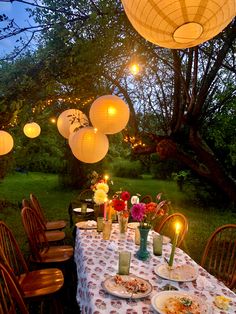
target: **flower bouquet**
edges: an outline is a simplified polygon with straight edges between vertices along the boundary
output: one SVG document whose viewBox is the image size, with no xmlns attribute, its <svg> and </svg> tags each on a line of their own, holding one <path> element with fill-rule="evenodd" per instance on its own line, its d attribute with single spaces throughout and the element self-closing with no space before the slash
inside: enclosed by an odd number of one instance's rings
<svg viewBox="0 0 236 314">
<path fill-rule="evenodd" d="M 121 234 L 125 234 L 125 233 L 127 230 L 128 221 L 129 217 L 129 212 L 127 204 L 129 199 L 130 199 L 130 193 L 126 191 L 118 191 L 118 193 L 117 191 L 113 197 L 112 204 L 112 205 L 115 211 L 117 212 L 119 225 L 120 231 Z"/>
</svg>

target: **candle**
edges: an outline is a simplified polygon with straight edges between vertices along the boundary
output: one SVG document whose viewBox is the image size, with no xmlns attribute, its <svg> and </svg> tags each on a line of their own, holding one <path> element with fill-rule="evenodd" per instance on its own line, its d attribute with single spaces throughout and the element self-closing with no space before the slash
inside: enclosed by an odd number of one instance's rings
<svg viewBox="0 0 236 314">
<path fill-rule="evenodd" d="M 111 220 L 111 207 L 109 201 L 108 204 L 108 220 Z"/>
<path fill-rule="evenodd" d="M 105 183 L 107 183 L 107 182 L 109 178 L 109 176 L 107 175 L 105 175 L 104 178 Z"/>
<path fill-rule="evenodd" d="M 106 205 L 107 199 L 105 199 L 104 206 L 104 219 L 106 222 L 107 208 L 107 203 Z"/>
<path fill-rule="evenodd" d="M 179 223 L 176 223 L 175 235 L 174 240 L 172 246 L 172 248 L 171 253 L 168 265 L 171 267 L 173 266 L 174 256 L 176 247 L 178 240 L 179 235 L 181 227 Z"/>
</svg>

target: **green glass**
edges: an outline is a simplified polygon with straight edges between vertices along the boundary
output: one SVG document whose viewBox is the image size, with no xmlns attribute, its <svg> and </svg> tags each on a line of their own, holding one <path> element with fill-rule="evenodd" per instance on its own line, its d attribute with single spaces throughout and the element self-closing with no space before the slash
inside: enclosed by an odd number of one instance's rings
<svg viewBox="0 0 236 314">
<path fill-rule="evenodd" d="M 163 237 L 160 235 L 155 235 L 153 238 L 153 254 L 157 256 L 161 256 L 162 254 L 162 245 Z"/>
<path fill-rule="evenodd" d="M 130 267 L 131 253 L 127 251 L 121 251 L 120 253 L 119 251 L 119 256 L 118 273 L 120 275 L 129 275 Z"/>
<path fill-rule="evenodd" d="M 102 232 L 103 230 L 103 226 L 104 218 L 102 217 L 97 217 L 97 232 Z"/>
<path fill-rule="evenodd" d="M 109 240 L 111 235 L 112 225 L 112 221 L 110 220 L 106 221 L 103 221 L 103 240 Z"/>
<path fill-rule="evenodd" d="M 86 213 L 87 211 L 87 203 L 82 203 L 81 206 L 81 213 Z"/>
</svg>

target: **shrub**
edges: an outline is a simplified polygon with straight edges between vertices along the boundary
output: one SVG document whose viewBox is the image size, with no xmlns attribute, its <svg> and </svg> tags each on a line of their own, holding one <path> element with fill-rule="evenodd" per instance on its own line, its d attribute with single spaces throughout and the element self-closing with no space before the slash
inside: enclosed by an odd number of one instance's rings
<svg viewBox="0 0 236 314">
<path fill-rule="evenodd" d="M 112 170 L 113 176 L 119 177 L 132 178 L 140 178 L 142 173 L 142 166 L 140 162 L 139 161 L 135 161 L 125 160 L 119 159 L 121 160 L 117 160 L 112 163 Z"/>
</svg>

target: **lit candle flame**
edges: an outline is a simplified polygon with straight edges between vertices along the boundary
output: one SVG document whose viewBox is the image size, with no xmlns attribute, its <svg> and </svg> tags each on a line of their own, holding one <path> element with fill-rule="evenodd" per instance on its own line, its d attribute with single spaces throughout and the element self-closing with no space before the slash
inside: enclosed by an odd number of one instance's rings
<svg viewBox="0 0 236 314">
<path fill-rule="evenodd" d="M 105 174 L 104 179 L 106 183 L 107 181 L 109 178 L 109 177 L 110 176 L 106 175 Z"/>
<path fill-rule="evenodd" d="M 176 234 L 179 234 L 181 229 L 181 225 L 178 221 L 175 225 Z"/>
</svg>

